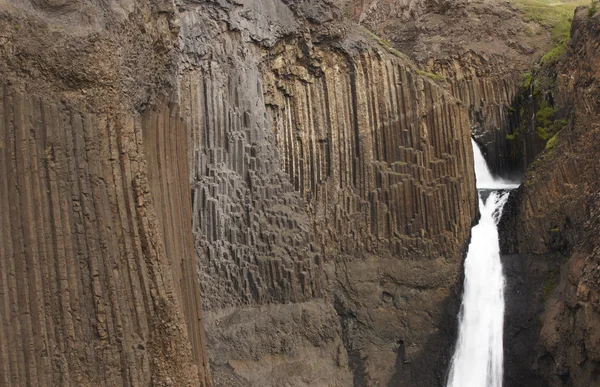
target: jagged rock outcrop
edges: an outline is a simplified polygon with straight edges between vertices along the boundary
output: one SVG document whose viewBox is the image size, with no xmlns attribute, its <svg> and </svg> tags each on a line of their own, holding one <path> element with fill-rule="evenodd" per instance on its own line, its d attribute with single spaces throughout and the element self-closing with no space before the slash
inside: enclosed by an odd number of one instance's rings
<svg viewBox="0 0 600 387">
<path fill-rule="evenodd" d="M 506 350 L 508 381 L 510 386 L 590 386 L 599 384 L 599 319 L 598 301 L 600 292 L 598 274 L 600 260 L 598 235 L 599 227 L 600 192 L 597 144 L 600 138 L 600 90 L 598 86 L 600 55 L 600 15 L 589 17 L 585 8 L 578 8 L 574 19 L 568 53 L 558 64 L 558 104 L 572 110 L 572 119 L 568 126 L 559 133 L 529 170 L 522 188 L 511 202 L 501 225 L 502 241 L 505 267 L 508 267 L 506 341 L 511 344 Z M 511 369 L 512 364 L 521 365 Z"/>
</svg>

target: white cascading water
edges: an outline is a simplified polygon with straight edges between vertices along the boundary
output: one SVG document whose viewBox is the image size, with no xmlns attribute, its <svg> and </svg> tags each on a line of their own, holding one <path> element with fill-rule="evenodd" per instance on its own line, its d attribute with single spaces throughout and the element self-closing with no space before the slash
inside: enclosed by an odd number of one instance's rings
<svg viewBox="0 0 600 387">
<path fill-rule="evenodd" d="M 459 329 L 457 345 L 452 360 L 447 387 L 501 387 L 503 375 L 503 331 L 504 309 L 504 280 L 499 251 L 499 238 L 497 226 L 509 194 L 508 190 L 518 187 L 518 185 L 492 176 L 478 146 L 472 141 L 478 190 L 492 191 L 486 201 L 479 193 L 479 208 L 481 216 L 478 224 L 472 228 L 471 240 L 465 262 L 465 273 L 463 298 L 459 320 Z"/>
</svg>

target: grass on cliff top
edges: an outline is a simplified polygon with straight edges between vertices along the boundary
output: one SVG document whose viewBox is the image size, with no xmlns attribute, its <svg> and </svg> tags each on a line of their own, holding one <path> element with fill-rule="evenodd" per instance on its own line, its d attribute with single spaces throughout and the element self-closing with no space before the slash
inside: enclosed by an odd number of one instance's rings
<svg viewBox="0 0 600 387">
<path fill-rule="evenodd" d="M 560 0 L 511 0 L 524 14 L 526 21 L 534 21 L 541 25 L 550 31 L 552 39 L 556 44 L 566 41 L 570 38 L 570 30 L 572 18 L 576 7 L 590 4 L 590 0 L 576 0 L 568 2 Z"/>
</svg>

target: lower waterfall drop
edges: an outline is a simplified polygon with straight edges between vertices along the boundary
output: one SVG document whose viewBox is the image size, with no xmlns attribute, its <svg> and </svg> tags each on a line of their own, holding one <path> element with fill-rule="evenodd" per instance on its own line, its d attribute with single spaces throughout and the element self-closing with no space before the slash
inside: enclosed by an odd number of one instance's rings
<svg viewBox="0 0 600 387">
<path fill-rule="evenodd" d="M 481 216 L 478 224 L 472 228 L 471 240 L 464 265 L 464 290 L 459 321 L 459 331 L 456 347 L 451 364 L 447 387 L 501 387 L 503 376 L 503 358 L 504 278 L 500 259 L 499 236 L 497 226 L 509 194 L 508 190 L 516 188 L 517 184 L 493 177 L 489 170 L 477 144 L 472 140 L 474 155 L 477 186 L 479 193 L 479 209 Z"/>
</svg>

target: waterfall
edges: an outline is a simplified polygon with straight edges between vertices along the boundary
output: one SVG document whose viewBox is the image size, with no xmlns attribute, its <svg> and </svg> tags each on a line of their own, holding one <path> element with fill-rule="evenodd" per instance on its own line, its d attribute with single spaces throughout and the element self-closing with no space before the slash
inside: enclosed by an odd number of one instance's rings
<svg viewBox="0 0 600 387">
<path fill-rule="evenodd" d="M 459 332 L 455 352 L 452 359 L 447 387 L 501 387 L 503 375 L 503 331 L 504 309 L 504 278 L 500 259 L 497 223 L 500 219 L 503 207 L 509 196 L 508 190 L 519 186 L 517 184 L 492 176 L 477 144 L 472 141 L 476 177 L 479 194 L 479 208 L 481 216 L 478 224 L 472 228 L 471 240 L 464 265 L 465 274 L 463 299 L 459 319 Z M 492 191 L 485 201 L 482 197 L 481 191 Z"/>
<path fill-rule="evenodd" d="M 491 173 L 483 156 L 477 144 L 471 139 L 474 155 L 474 163 L 477 189 L 482 190 L 504 190 L 517 188 L 519 184 L 495 177 Z"/>
</svg>

